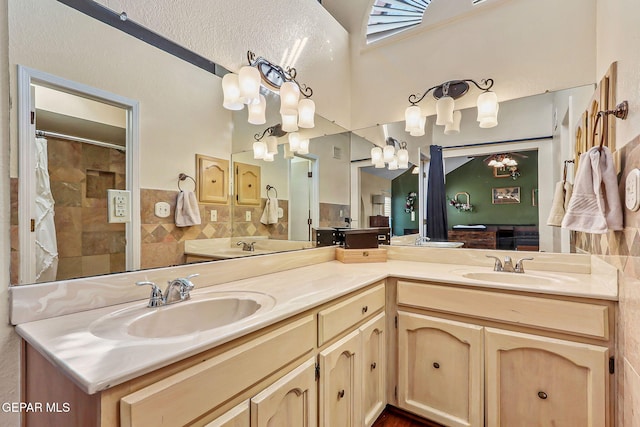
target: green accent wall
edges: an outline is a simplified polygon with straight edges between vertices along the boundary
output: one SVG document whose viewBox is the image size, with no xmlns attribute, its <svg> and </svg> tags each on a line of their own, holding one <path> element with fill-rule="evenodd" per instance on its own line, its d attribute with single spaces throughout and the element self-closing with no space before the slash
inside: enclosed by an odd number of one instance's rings
<svg viewBox="0 0 640 427">
<path fill-rule="evenodd" d="M 532 224 L 539 225 L 538 207 L 532 205 L 532 190 L 536 189 L 538 184 L 538 151 L 518 152 L 528 158 L 514 157 L 517 161 L 521 176 L 514 180 L 510 177 L 504 178 L 497 178 L 493 176 L 493 170 L 483 161 L 486 156 L 477 157 L 446 175 L 446 192 L 448 199 L 452 199 L 457 192 L 469 192 L 473 210 L 469 212 L 459 211 L 451 205 L 447 205 L 448 223 L 450 228 L 455 225 L 484 224 L 502 224 L 525 225 Z M 520 187 L 520 204 L 492 204 L 492 188 L 502 188 L 505 187 Z M 462 194 L 458 199 L 465 204 L 466 197 Z"/>
<path fill-rule="evenodd" d="M 418 174 L 412 174 L 413 167 L 410 167 L 405 173 L 392 180 L 392 193 L 391 212 L 392 218 L 391 222 L 393 235 L 404 235 L 405 229 L 418 229 L 418 224 L 420 200 Z M 411 222 L 411 214 L 405 212 L 406 202 L 406 198 L 410 192 L 415 192 L 417 196 L 414 202 L 415 220 Z"/>
</svg>

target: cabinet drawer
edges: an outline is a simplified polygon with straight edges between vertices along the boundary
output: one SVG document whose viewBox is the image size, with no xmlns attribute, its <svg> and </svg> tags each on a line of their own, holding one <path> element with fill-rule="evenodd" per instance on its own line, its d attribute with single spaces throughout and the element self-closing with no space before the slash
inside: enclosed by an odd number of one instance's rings
<svg viewBox="0 0 640 427">
<path fill-rule="evenodd" d="M 122 398 L 120 402 L 121 427 L 134 426 L 171 426 L 184 425 L 215 408 L 220 404 L 301 356 L 314 348 L 316 326 L 313 316 L 307 316 L 284 326 L 192 367 L 168 377 Z"/>
<path fill-rule="evenodd" d="M 607 340 L 609 339 L 609 314 L 607 305 L 557 300 L 542 298 L 437 285 L 398 281 L 398 304 L 423 308 L 432 310 L 532 327 Z"/>
<path fill-rule="evenodd" d="M 318 315 L 319 328 L 318 339 L 318 345 L 321 345 L 354 325 L 360 321 L 368 317 L 384 307 L 385 303 L 385 288 L 383 282 L 373 288 L 358 294 L 342 302 L 320 311 Z"/>
</svg>

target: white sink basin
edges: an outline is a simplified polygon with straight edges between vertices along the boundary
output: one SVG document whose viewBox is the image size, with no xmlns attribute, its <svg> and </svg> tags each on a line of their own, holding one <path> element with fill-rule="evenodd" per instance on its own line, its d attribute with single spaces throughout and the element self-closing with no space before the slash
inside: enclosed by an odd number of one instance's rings
<svg viewBox="0 0 640 427">
<path fill-rule="evenodd" d="M 155 308 L 146 307 L 145 303 L 111 313 L 93 322 L 89 328 L 92 334 L 104 338 L 112 339 L 141 338 L 169 338 L 209 331 L 226 326 L 232 325 L 258 313 L 272 308 L 275 304 L 275 300 L 270 295 L 248 292 L 229 292 L 221 293 L 212 292 L 192 297 L 190 300 Z"/>
<path fill-rule="evenodd" d="M 545 275 L 522 273 L 496 272 L 491 271 L 485 272 L 480 272 L 474 271 L 461 273 L 461 276 L 468 279 L 476 280 L 486 282 L 522 285 L 546 285 L 557 284 L 573 280 L 572 279 L 556 277 Z"/>
</svg>

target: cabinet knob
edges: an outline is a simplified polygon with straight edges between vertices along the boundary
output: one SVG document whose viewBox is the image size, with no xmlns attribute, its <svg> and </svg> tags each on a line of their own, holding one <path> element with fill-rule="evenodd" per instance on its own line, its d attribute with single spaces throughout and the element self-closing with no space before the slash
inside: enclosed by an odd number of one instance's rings
<svg viewBox="0 0 640 427">
<path fill-rule="evenodd" d="M 543 391 L 539 391 L 537 394 L 538 397 L 543 400 L 547 399 L 548 395 L 544 392 Z"/>
<path fill-rule="evenodd" d="M 363 306 L 362 308 L 362 312 L 363 314 L 368 312 L 368 306 Z"/>
<path fill-rule="evenodd" d="M 434 361 L 433 366 L 435 369 L 439 369 L 440 367 L 439 363 L 435 362 Z"/>
<path fill-rule="evenodd" d="M 371 365 L 371 370 L 374 370 L 375 369 L 377 365 L 376 366 L 376 362 L 373 362 Z"/>
<path fill-rule="evenodd" d="M 343 389 L 342 391 L 341 389 L 338 393 L 338 399 L 339 399 L 343 398 L 345 394 L 345 390 Z"/>
</svg>

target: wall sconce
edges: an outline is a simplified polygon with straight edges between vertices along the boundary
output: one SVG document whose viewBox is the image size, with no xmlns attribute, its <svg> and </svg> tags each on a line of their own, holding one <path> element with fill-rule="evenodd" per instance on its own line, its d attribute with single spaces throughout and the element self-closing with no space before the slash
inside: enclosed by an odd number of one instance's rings
<svg viewBox="0 0 640 427">
<path fill-rule="evenodd" d="M 384 149 L 378 146 L 371 148 L 371 154 L 372 164 L 377 168 L 384 168 L 386 163 L 389 170 L 406 169 L 409 167 L 409 158 L 406 141 L 399 142 L 394 138 L 388 137 Z"/>
<path fill-rule="evenodd" d="M 469 193 L 465 192 L 459 192 L 454 195 L 454 198 L 450 199 L 450 205 L 454 207 L 459 211 L 465 212 L 469 212 L 472 211 L 473 207 L 470 203 L 470 197 Z M 466 197 L 466 201 L 465 203 L 461 202 L 457 197 L 461 195 L 467 196 Z"/>
<path fill-rule="evenodd" d="M 301 128 L 314 128 L 315 104 L 310 98 L 313 93 L 312 89 L 296 80 L 297 70 L 292 67 L 283 68 L 274 64 L 262 57 L 257 57 L 253 52 L 247 51 L 248 65 L 242 67 L 237 74 L 231 73 L 226 74 L 222 80 L 222 85 L 224 97 L 223 107 L 230 110 L 242 110 L 247 104 L 249 114 L 248 123 L 260 125 L 265 123 L 266 99 L 259 91 L 263 87 L 279 94 L 281 99 L 280 112 L 282 119 L 282 129 L 287 132 L 294 132 Z"/>
<path fill-rule="evenodd" d="M 275 156 L 278 152 L 278 138 L 282 137 L 288 134 L 288 143 L 285 143 L 284 152 L 284 158 L 287 159 L 293 158 L 294 153 L 305 154 L 309 154 L 309 139 L 305 139 L 301 138 L 299 133 L 295 132 L 289 133 L 283 129 L 283 124 L 277 124 L 264 130 L 262 134 L 258 133 L 254 135 L 253 151 L 254 159 L 269 161 L 273 161 Z"/>
<path fill-rule="evenodd" d="M 426 118 L 417 104 L 423 100 L 427 94 L 431 92 L 436 100 L 436 125 L 445 126 L 444 134 L 448 135 L 459 133 L 460 129 L 461 114 L 460 110 L 455 110 L 455 100 L 466 94 L 469 89 L 469 83 L 473 83 L 478 89 L 485 91 L 477 98 L 477 120 L 481 128 L 490 128 L 498 125 L 497 116 L 499 107 L 496 94 L 490 90 L 494 83 L 493 79 L 484 79 L 479 83 L 471 79 L 453 80 L 430 88 L 422 94 L 411 94 L 408 99 L 411 105 L 405 110 L 405 129 L 412 136 L 421 136 L 425 133 L 424 129 Z"/>
</svg>

